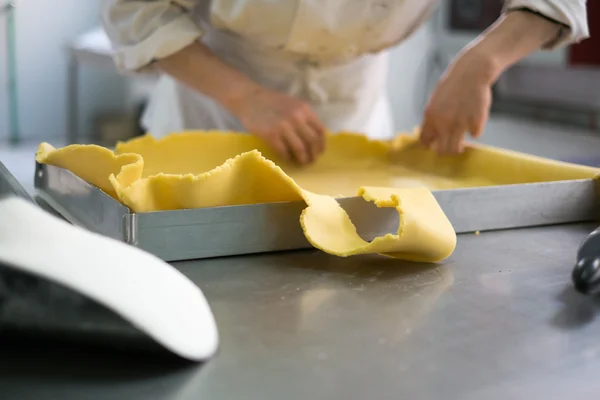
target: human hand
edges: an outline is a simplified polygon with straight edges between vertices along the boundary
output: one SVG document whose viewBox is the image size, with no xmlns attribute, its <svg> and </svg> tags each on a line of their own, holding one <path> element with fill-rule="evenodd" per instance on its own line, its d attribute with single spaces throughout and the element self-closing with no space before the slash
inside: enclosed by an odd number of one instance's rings
<svg viewBox="0 0 600 400">
<path fill-rule="evenodd" d="M 455 61 L 447 70 L 439 82 L 428 102 L 424 115 L 420 138 L 423 144 L 440 154 L 458 154 L 464 150 L 464 142 L 467 131 L 474 138 L 480 137 L 487 122 L 492 98 L 491 87 L 498 74 L 497 68 L 486 59 L 472 53 L 466 52 Z"/>
<path fill-rule="evenodd" d="M 325 143 L 325 127 L 307 103 L 285 94 L 260 87 L 239 98 L 230 108 L 249 132 L 264 140 L 283 158 L 302 164 L 308 164 L 316 160 L 317 156 L 323 152 Z"/>
</svg>

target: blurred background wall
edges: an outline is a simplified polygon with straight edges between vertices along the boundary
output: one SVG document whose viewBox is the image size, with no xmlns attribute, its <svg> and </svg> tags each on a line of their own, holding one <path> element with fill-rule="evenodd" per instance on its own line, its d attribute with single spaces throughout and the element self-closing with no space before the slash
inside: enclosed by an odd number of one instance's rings
<svg viewBox="0 0 600 400">
<path fill-rule="evenodd" d="M 70 118 L 77 125 L 71 128 L 81 141 L 103 135 L 109 130 L 113 136 L 134 135 L 136 114 L 152 86 L 153 77 L 140 78 L 120 76 L 115 70 L 109 56 L 110 49 L 101 30 L 98 16 L 99 0 L 61 0 L 59 8 L 56 1 L 22 0 L 16 5 L 15 24 L 19 136 L 23 139 L 38 140 L 68 136 Z M 496 86 L 494 111 L 530 119 L 545 120 L 597 129 L 597 113 L 600 109 L 600 40 L 596 38 L 578 45 L 551 52 L 539 52 L 505 74 Z M 471 40 L 499 15 L 502 0 L 443 0 L 432 19 L 409 39 L 390 53 L 389 91 L 397 130 L 408 130 L 419 123 L 424 105 L 430 91 L 445 67 L 459 49 Z M 7 19 L 3 15 L 0 22 L 0 141 L 9 139 L 8 87 L 7 60 Z M 600 1 L 589 1 L 592 33 L 599 30 Z M 69 84 L 76 89 L 75 108 L 69 105 Z M 78 78 L 69 80 L 69 72 L 78 71 Z"/>
<path fill-rule="evenodd" d="M 64 136 L 67 130 L 67 90 L 68 61 L 67 50 L 68 44 L 82 34 L 98 26 L 99 22 L 98 8 L 100 0 L 62 0 L 58 1 L 36 0 L 20 0 L 15 10 L 16 64 L 18 69 L 17 80 L 20 135 L 24 138 L 43 138 Z M 80 90 L 80 132 L 90 135 L 93 130 L 92 122 L 94 115 L 111 110 L 123 110 L 125 90 L 124 79 L 111 68 L 99 67 L 91 64 L 81 69 Z M 8 138 L 8 102 L 7 95 L 8 83 L 6 34 L 7 18 L 3 15 L 0 19 L 0 140 Z"/>
</svg>

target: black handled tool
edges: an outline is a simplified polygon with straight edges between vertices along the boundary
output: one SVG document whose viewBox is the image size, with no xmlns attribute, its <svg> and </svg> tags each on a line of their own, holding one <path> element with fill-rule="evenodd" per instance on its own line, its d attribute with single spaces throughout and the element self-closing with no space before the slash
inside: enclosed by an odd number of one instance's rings
<svg viewBox="0 0 600 400">
<path fill-rule="evenodd" d="M 582 243 L 577 253 L 577 262 L 572 272 L 572 281 L 577 291 L 586 294 L 596 294 L 600 293 L 600 227 L 590 233 Z"/>
</svg>

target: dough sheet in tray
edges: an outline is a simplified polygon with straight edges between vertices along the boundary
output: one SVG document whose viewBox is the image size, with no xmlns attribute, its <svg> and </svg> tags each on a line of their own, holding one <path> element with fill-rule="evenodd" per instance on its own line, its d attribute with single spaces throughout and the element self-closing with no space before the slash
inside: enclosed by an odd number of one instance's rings
<svg viewBox="0 0 600 400">
<path fill-rule="evenodd" d="M 98 187 L 136 212 L 248 204 L 276 201 L 297 200 L 297 195 L 277 186 L 271 176 L 272 164 L 303 189 L 314 193 L 338 197 L 356 196 L 360 187 L 403 188 L 425 187 L 431 190 L 455 189 L 593 178 L 599 174 L 600 169 L 560 162 L 486 146 L 468 147 L 464 154 L 456 156 L 439 156 L 419 146 L 414 135 L 401 135 L 392 141 L 372 141 L 361 135 L 342 133 L 328 137 L 324 154 L 313 164 L 307 167 L 298 167 L 279 158 L 265 145 L 250 135 L 218 132 L 187 132 L 156 139 L 149 135 L 118 144 L 114 152 L 98 146 L 75 145 L 56 150 L 49 145 L 42 143 L 37 157 L 40 162 L 68 169 L 84 180 Z"/>
<path fill-rule="evenodd" d="M 459 156 L 439 156 L 421 147 L 414 135 L 401 135 L 392 141 L 372 141 L 361 135 L 346 133 L 328 136 L 324 153 L 312 166 L 300 167 L 279 158 L 265 145 L 250 135 L 222 132 L 184 132 L 157 139 L 147 135 L 117 145 L 114 151 L 97 146 L 74 145 L 56 149 L 45 143 L 41 144 L 36 158 L 38 163 L 67 170 L 128 208 L 133 219 L 146 222 L 166 213 L 219 210 L 233 206 L 240 215 L 239 226 L 261 224 L 265 239 L 257 247 L 266 251 L 303 247 L 294 230 L 299 230 L 312 246 L 338 256 L 374 253 L 415 261 L 437 262 L 449 256 L 456 246 L 456 232 L 564 222 L 589 218 L 596 203 L 594 184 L 598 169 L 555 161 L 485 146 L 472 146 Z M 303 203 L 302 207 L 290 206 L 288 214 L 272 213 L 278 206 Z M 289 231 L 290 241 L 273 237 L 267 230 L 276 232 Z M 252 206 L 268 207 L 265 215 L 252 216 Z M 389 212 L 385 218 L 372 215 L 375 207 Z M 210 224 L 221 229 L 228 223 L 215 220 Z M 205 238 L 209 233 L 205 222 L 203 231 L 195 234 Z M 231 254 L 256 252 L 246 247 Z M 562 212 L 557 205 L 560 200 L 565 204 Z M 498 216 L 506 209 L 513 215 Z M 560 182 L 577 186 L 567 187 Z M 160 226 L 167 229 L 168 222 Z"/>
</svg>

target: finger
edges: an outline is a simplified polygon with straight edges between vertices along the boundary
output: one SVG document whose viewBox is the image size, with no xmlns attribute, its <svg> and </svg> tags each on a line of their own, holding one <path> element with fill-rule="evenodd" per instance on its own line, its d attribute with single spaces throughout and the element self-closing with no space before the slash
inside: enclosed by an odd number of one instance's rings
<svg viewBox="0 0 600 400">
<path fill-rule="evenodd" d="M 308 124 L 300 124 L 295 128 L 300 135 L 305 145 L 305 148 L 308 149 L 309 157 L 309 162 L 313 162 L 317 157 L 321 150 L 321 145 L 322 139 L 316 131 Z"/>
<path fill-rule="evenodd" d="M 309 160 L 309 153 L 303 141 L 294 128 L 289 124 L 284 124 L 282 127 L 282 138 L 285 143 L 287 148 L 289 152 L 296 161 L 301 164 L 306 164 Z"/>
<path fill-rule="evenodd" d="M 290 153 L 287 148 L 286 144 L 282 138 L 283 137 L 279 136 L 275 135 L 273 140 L 271 141 L 271 145 L 273 148 L 278 154 L 281 157 L 286 161 L 290 161 Z"/>
<path fill-rule="evenodd" d="M 482 136 L 484 128 L 485 120 L 488 118 L 484 118 L 480 120 L 475 120 L 470 123 L 469 126 L 469 130 L 471 137 L 476 138 L 478 138 Z"/>
<path fill-rule="evenodd" d="M 325 126 L 319 118 L 312 110 L 306 121 L 319 136 L 325 136 L 327 130 Z"/>
<path fill-rule="evenodd" d="M 419 139 L 423 145 L 432 149 L 432 145 L 437 135 L 436 131 L 432 122 L 431 118 L 426 116 L 422 127 L 421 132 Z"/>
<path fill-rule="evenodd" d="M 459 123 L 455 123 L 451 128 L 447 137 L 446 141 L 446 145 L 445 152 L 448 154 L 461 154 L 463 147 L 463 140 L 467 130 L 467 126 L 463 124 Z"/>
<path fill-rule="evenodd" d="M 314 147 L 313 143 L 316 144 L 316 152 L 312 154 L 315 156 L 324 149 L 324 140 L 326 129 L 324 125 L 314 111 L 307 105 L 306 105 L 298 111 L 300 112 L 295 113 L 294 123 L 307 144 L 309 144 L 311 149 Z"/>
<path fill-rule="evenodd" d="M 436 133 L 432 140 L 432 144 L 430 148 L 439 155 L 442 155 L 446 153 L 447 143 L 447 138 L 450 133 L 448 130 L 448 126 L 442 126 L 440 127 L 436 126 L 432 126 L 432 130 Z"/>
<path fill-rule="evenodd" d="M 316 135 L 316 143 L 318 147 L 318 154 L 322 153 L 325 150 L 326 136 L 327 129 L 318 118 L 312 119 L 314 118 L 308 118 L 307 124 Z"/>
<path fill-rule="evenodd" d="M 325 149 L 325 144 L 327 141 L 327 129 L 321 122 L 317 121 L 309 120 L 308 122 L 310 126 L 317 135 L 317 146 L 318 144 L 319 153 L 321 153 L 326 150 Z"/>
<path fill-rule="evenodd" d="M 464 130 L 460 130 L 454 132 L 448 139 L 448 154 L 459 154 L 463 152 L 463 144 L 465 135 Z"/>
<path fill-rule="evenodd" d="M 435 149 L 438 155 L 444 155 L 448 154 L 449 144 L 449 139 L 450 133 L 447 131 L 442 131 L 437 137 L 437 142 L 436 149 Z"/>
<path fill-rule="evenodd" d="M 439 135 L 440 140 L 440 144 L 438 150 L 438 154 L 454 154 L 456 150 L 456 140 L 457 136 L 460 140 L 461 133 L 461 129 L 462 129 L 460 125 L 455 124 L 450 126 Z"/>
<path fill-rule="evenodd" d="M 441 152 L 441 143 L 439 139 L 439 137 L 435 137 L 432 141 L 430 145 L 429 144 L 429 149 L 436 153 L 436 154 L 440 154 Z"/>
<path fill-rule="evenodd" d="M 445 154 L 459 154 L 462 150 L 462 144 L 466 129 L 463 125 L 456 125 L 449 131 L 449 135 L 446 137 L 445 150 Z"/>
</svg>

